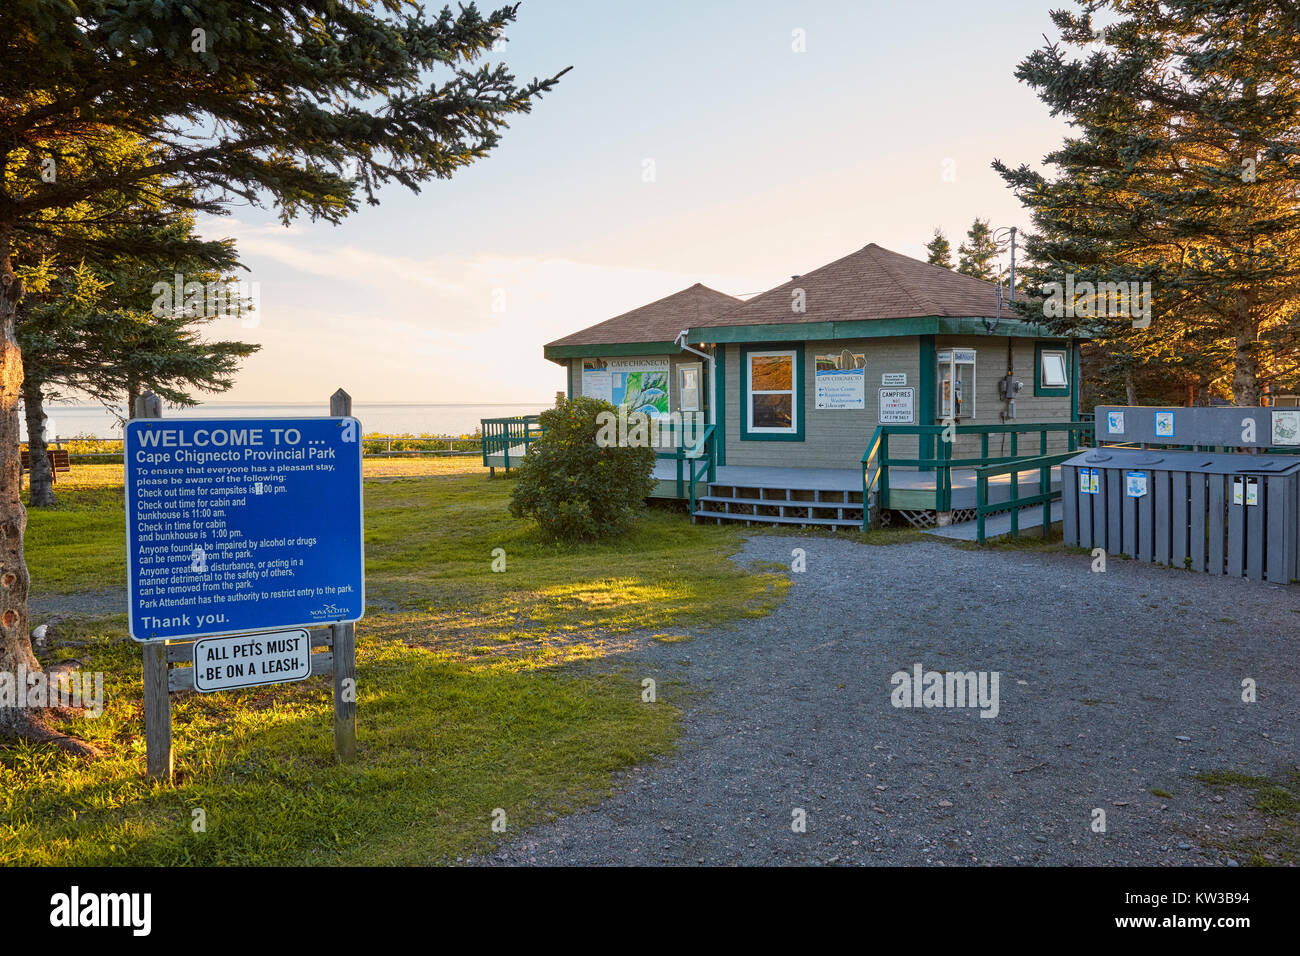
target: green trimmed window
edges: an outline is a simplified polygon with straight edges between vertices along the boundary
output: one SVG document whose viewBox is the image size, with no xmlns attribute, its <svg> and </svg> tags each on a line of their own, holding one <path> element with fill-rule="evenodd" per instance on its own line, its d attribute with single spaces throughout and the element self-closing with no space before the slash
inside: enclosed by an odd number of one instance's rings
<svg viewBox="0 0 1300 956">
<path fill-rule="evenodd" d="M 1048 343 L 1035 343 L 1035 396 L 1070 396 L 1070 354 L 1067 346 Z"/>
<path fill-rule="evenodd" d="M 801 345 L 790 348 L 741 348 L 741 410 L 742 440 L 788 440 L 799 441 L 803 439 L 803 350 Z"/>
</svg>

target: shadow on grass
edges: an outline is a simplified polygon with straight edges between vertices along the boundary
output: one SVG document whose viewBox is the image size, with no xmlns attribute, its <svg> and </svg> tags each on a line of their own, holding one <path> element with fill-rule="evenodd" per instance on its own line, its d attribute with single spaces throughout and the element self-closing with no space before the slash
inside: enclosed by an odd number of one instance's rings
<svg viewBox="0 0 1300 956">
<path fill-rule="evenodd" d="M 81 651 L 87 670 L 105 670 L 107 705 L 101 718 L 70 721 L 64 728 L 103 745 L 109 756 L 92 764 L 76 761 L 47 748 L 20 746 L 0 752 L 0 863 L 77 865 L 412 864 L 444 862 L 487 849 L 500 837 L 489 827 L 496 809 L 505 810 L 508 834 L 605 797 L 613 792 L 613 773 L 673 750 L 680 710 L 668 703 L 643 704 L 640 683 L 629 675 L 585 673 L 551 663 L 531 667 L 510 659 L 470 663 L 451 654 L 413 648 L 396 638 L 362 633 L 358 650 L 358 762 L 335 765 L 332 749 L 332 696 L 327 678 L 254 691 L 173 697 L 176 774 L 174 788 L 143 780 L 142 694 L 138 648 L 123 642 L 120 628 L 86 625 L 71 635 L 87 641 Z"/>
<path fill-rule="evenodd" d="M 747 571 L 729 559 L 743 544 L 743 531 L 691 525 L 677 515 L 651 508 L 630 533 L 600 543 L 552 543 L 506 510 L 512 484 L 440 463 L 433 476 L 365 483 L 368 604 L 394 613 L 371 613 L 358 626 L 358 762 L 344 767 L 333 763 L 331 686 L 326 678 L 239 692 L 173 695 L 176 786 L 145 782 L 140 650 L 126 639 L 124 617 L 63 619 L 57 653 L 75 653 L 87 671 L 104 671 L 107 703 L 101 718 L 70 721 L 65 729 L 102 746 L 108 757 L 85 764 L 44 748 L 21 746 L 0 750 L 0 863 L 80 865 L 164 864 L 438 863 L 483 851 L 503 837 L 490 829 L 494 811 L 504 810 L 509 834 L 611 794 L 617 772 L 673 750 L 681 711 L 671 703 L 643 704 L 639 676 L 617 669 L 617 655 L 667 632 L 690 633 L 767 613 L 781 602 L 790 582 L 783 574 Z M 121 468 L 82 473 L 85 489 L 66 488 L 66 515 L 90 516 L 81 532 L 52 512 L 33 517 L 35 579 L 47 582 L 72 545 L 85 549 L 80 584 L 122 580 Z M 613 669 L 574 666 L 604 658 Z M 504 551 L 504 570 L 493 570 L 496 549 Z"/>
</svg>

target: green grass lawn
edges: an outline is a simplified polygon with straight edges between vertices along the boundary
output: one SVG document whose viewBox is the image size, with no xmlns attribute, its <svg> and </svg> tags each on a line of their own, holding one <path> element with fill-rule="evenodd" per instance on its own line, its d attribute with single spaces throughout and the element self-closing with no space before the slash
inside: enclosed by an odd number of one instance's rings
<svg viewBox="0 0 1300 956">
<path fill-rule="evenodd" d="M 783 575 L 739 568 L 728 558 L 741 543 L 741 530 L 690 525 L 683 514 L 651 509 L 632 532 L 610 542 L 568 547 L 548 543 L 505 511 L 510 481 L 488 479 L 474 461 L 395 461 L 366 464 L 368 615 L 358 626 L 358 762 L 340 767 L 332 755 L 332 705 L 328 678 L 232 693 L 173 695 L 176 780 L 171 787 L 145 782 L 139 649 L 126 639 L 124 615 L 62 619 L 55 654 L 80 658 L 85 670 L 105 672 L 106 712 L 62 726 L 102 747 L 106 757 L 87 763 L 41 747 L 0 748 L 0 864 L 185 864 L 436 863 L 484 850 L 503 837 L 490 829 L 495 810 L 504 810 L 508 833 L 606 797 L 614 786 L 614 772 L 671 752 L 679 729 L 679 689 L 660 683 L 658 704 L 642 703 L 640 673 L 619 663 L 619 653 L 636 640 L 685 639 L 704 627 L 767 612 L 780 601 L 788 584 Z M 85 466 L 59 482 L 60 508 L 29 514 L 28 558 L 37 590 L 75 592 L 121 585 L 124 580 L 120 466 Z M 491 570 L 495 548 L 505 549 L 506 571 Z M 198 809 L 207 829 L 196 833 Z"/>
<path fill-rule="evenodd" d="M 54 490 L 59 504 L 55 509 L 29 509 L 24 551 L 35 589 L 38 593 L 63 593 L 126 586 L 123 469 L 121 465 L 78 465 L 68 474 L 60 475 Z M 24 504 L 28 504 L 28 494 L 24 491 Z"/>
</svg>

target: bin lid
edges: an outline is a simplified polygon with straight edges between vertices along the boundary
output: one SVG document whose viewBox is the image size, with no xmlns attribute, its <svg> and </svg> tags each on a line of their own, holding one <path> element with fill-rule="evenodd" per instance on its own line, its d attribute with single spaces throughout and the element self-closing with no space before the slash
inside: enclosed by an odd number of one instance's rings
<svg viewBox="0 0 1300 956">
<path fill-rule="evenodd" d="M 1097 448 L 1087 449 L 1063 463 L 1065 467 L 1174 471 L 1193 473 L 1234 475 L 1283 475 L 1300 474 L 1300 456 L 1238 453 L 1214 453 L 1102 446 Z"/>
</svg>

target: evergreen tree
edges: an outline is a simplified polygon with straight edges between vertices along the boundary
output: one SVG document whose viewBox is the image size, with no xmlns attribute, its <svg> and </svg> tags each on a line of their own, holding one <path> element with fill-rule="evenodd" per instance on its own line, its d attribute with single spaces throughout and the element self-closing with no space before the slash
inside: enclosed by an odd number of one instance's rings
<svg viewBox="0 0 1300 956">
<path fill-rule="evenodd" d="M 1045 293 L 1071 283 L 1076 293 L 1060 316 L 1042 299 L 1032 308 L 1057 331 L 1091 333 L 1107 356 L 1108 367 L 1136 385 L 1145 376 L 1157 392 L 1174 379 L 1186 400 L 1206 401 L 1217 392 L 1230 393 L 1238 405 L 1257 405 L 1265 389 L 1295 390 L 1300 342 L 1300 205 L 1300 8 L 1283 0 L 1249 0 L 1220 4 L 1189 0 L 1116 0 L 1108 6 L 1118 19 L 1104 28 L 1093 24 L 1094 3 L 1080 1 L 1081 12 L 1059 11 L 1051 14 L 1062 36 L 1023 60 L 1016 74 L 1077 132 L 1046 157 L 1054 179 L 1023 165 L 1013 170 L 998 160 L 993 166 L 1032 211 L 1036 230 L 1026 243 L 1039 265 L 1033 279 Z"/>
<path fill-rule="evenodd" d="M 951 270 L 953 269 L 950 244 L 940 228 L 935 228 L 933 239 L 924 246 L 928 253 L 927 262 Z"/>
<path fill-rule="evenodd" d="M 275 204 L 286 222 L 301 214 L 337 223 L 356 209 L 359 195 L 375 205 L 377 189 L 393 181 L 414 191 L 431 178 L 449 176 L 495 148 L 510 116 L 526 111 L 559 77 L 519 85 L 503 64 L 477 64 L 516 18 L 517 5 L 482 16 L 473 3 L 434 15 L 401 0 L 244 0 L 237 4 L 89 1 L 76 4 L 19 0 L 0 5 L 0 315 L 0 529 L 0 578 L 0 671 L 39 670 L 28 640 L 27 598 L 30 582 L 21 547 L 25 517 L 19 494 L 18 403 L 24 372 L 14 323 L 24 289 L 14 270 L 15 242 L 45 218 L 109 192 L 131 193 L 158 176 L 176 177 L 194 190 L 175 207 L 220 215 L 233 200 Z M 73 746 L 31 708 L 0 707 L 0 734 Z M 155 153 L 145 161 L 124 161 L 111 131 L 129 131 L 151 144 Z"/>
<path fill-rule="evenodd" d="M 16 271 L 27 292 L 17 306 L 16 335 L 24 359 L 23 402 L 27 425 L 29 460 L 29 506 L 48 507 L 56 504 L 52 476 L 46 454 L 45 402 L 65 394 L 89 395 L 110 406 L 125 393 L 132 398 L 132 384 L 153 390 L 174 404 L 192 404 L 191 388 L 215 392 L 230 387 L 236 359 L 257 349 L 236 342 L 206 343 L 194 331 L 208 319 L 203 315 L 150 315 L 149 284 L 162 277 L 170 284 L 175 273 L 200 282 L 218 281 L 239 265 L 230 241 L 208 242 L 195 235 L 193 214 L 174 208 L 172 202 L 192 200 L 192 190 L 166 177 L 155 177 L 130 192 L 106 192 L 81 202 L 74 208 L 40 216 L 15 237 Z M 152 151 L 148 143 L 130 133 L 112 132 L 123 161 L 147 161 Z M 71 149 L 65 158 L 65 175 L 77 175 L 80 157 Z"/>
<path fill-rule="evenodd" d="M 23 401 L 27 427 L 30 466 L 29 505 L 46 508 L 57 503 L 46 451 L 46 402 L 64 396 L 92 397 L 111 409 L 123 403 L 130 409 L 136 396 L 150 390 L 173 405 L 196 405 L 195 392 L 220 392 L 230 388 L 241 360 L 259 349 L 257 345 L 234 341 L 208 341 L 201 333 L 215 317 L 178 308 L 159 315 L 151 311 L 152 299 L 140 276 L 171 275 L 173 269 L 198 282 L 220 282 L 229 278 L 199 259 L 161 263 L 133 260 L 116 260 L 97 273 L 83 263 L 70 270 L 56 270 L 48 260 L 31 270 L 19 270 L 28 291 L 18 307 L 17 335 L 24 359 Z M 193 228 L 187 217 L 181 217 L 184 230 Z M 248 303 L 234 302 L 234 308 L 247 308 Z"/>
<path fill-rule="evenodd" d="M 989 221 L 976 218 L 967 233 L 967 240 L 959 248 L 959 261 L 957 272 L 988 281 L 996 281 L 998 274 L 998 257 L 1002 250 L 1002 246 L 994 241 Z"/>
</svg>

